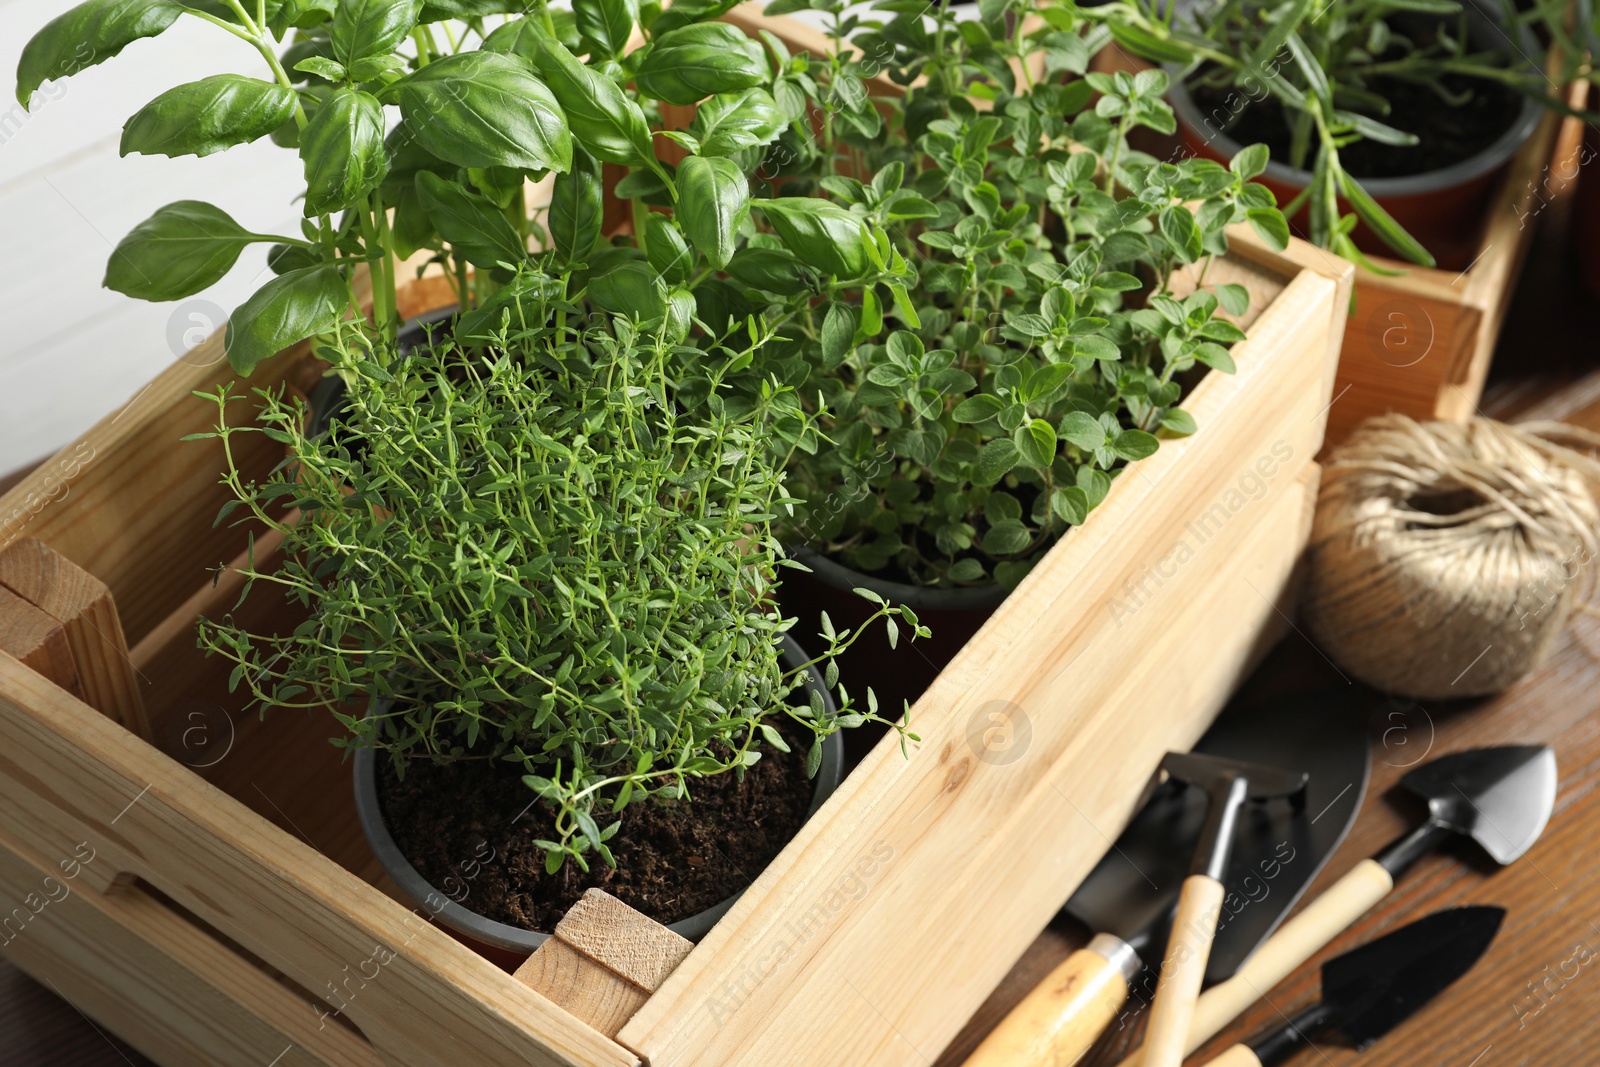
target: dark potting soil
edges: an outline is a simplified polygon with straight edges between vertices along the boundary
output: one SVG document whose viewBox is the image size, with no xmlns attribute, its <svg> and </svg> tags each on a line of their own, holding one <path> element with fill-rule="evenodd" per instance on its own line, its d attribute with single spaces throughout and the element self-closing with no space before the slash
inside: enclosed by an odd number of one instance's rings
<svg viewBox="0 0 1600 1067">
<path fill-rule="evenodd" d="M 1462 161 L 1489 147 L 1515 123 L 1523 107 L 1523 95 L 1502 84 L 1450 75 L 1443 80 L 1453 93 L 1471 92 L 1470 100 L 1459 106 L 1450 105 L 1424 86 L 1394 80 L 1374 79 L 1374 90 L 1390 101 L 1391 115 L 1371 117 L 1419 137 L 1418 145 L 1390 146 L 1365 138 L 1340 150 L 1340 159 L 1348 172 L 1358 178 L 1402 177 L 1439 170 Z M 1238 107 L 1241 97 L 1237 89 L 1191 85 L 1191 95 L 1200 113 L 1221 118 L 1238 110 L 1237 120 L 1224 131 L 1241 145 L 1268 144 L 1273 161 L 1290 162 L 1290 134 L 1281 103 L 1269 98 Z M 1314 156 L 1308 151 L 1305 169 L 1309 169 Z"/>
<path fill-rule="evenodd" d="M 792 738 L 790 755 L 769 748 L 739 783 L 732 773 L 690 781 L 691 801 L 641 802 L 624 809 L 622 829 L 609 842 L 618 866 L 613 869 L 591 853 L 587 875 L 570 859 L 554 877 L 545 873 L 545 853 L 532 842 L 555 837 L 551 814 L 521 780 L 521 765 L 503 761 L 416 762 L 400 781 L 388 759 L 378 759 L 378 792 L 388 827 L 404 855 L 433 887 L 473 911 L 512 926 L 548 932 L 587 888 L 600 888 L 660 922 L 670 924 L 710 908 L 750 884 L 805 822 L 816 784 L 804 774 L 804 748 Z"/>
</svg>

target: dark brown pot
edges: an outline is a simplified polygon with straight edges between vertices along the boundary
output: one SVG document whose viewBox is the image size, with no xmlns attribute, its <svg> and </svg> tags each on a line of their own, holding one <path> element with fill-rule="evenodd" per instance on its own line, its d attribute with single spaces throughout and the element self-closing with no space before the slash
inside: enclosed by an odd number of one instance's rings
<svg viewBox="0 0 1600 1067">
<path fill-rule="evenodd" d="M 1545 108 L 1529 97 L 1512 126 L 1487 149 L 1447 168 L 1407 176 L 1362 180 L 1362 187 L 1435 257 L 1438 269 L 1456 271 L 1467 269 L 1478 256 L 1488 208 L 1515 155 L 1537 127 Z M 1181 81 L 1181 71 L 1172 70 L 1172 88 L 1169 95 L 1186 149 L 1198 156 L 1226 164 L 1244 146 L 1221 131 L 1215 118 L 1202 113 Z M 1288 203 L 1310 183 L 1311 173 L 1274 161 L 1257 180 L 1273 192 L 1280 205 Z M 1471 34 L 1489 49 L 1505 41 L 1505 36 L 1490 16 L 1469 2 L 1466 6 Z M 1352 234 L 1359 249 L 1370 254 L 1393 256 L 1392 250 L 1363 223 Z M 1539 55 L 1539 46 L 1528 28 L 1522 27 L 1520 49 L 1523 56 Z M 1308 233 L 1307 209 L 1303 208 L 1290 221 L 1297 235 Z M 1405 117 L 1393 117 L 1390 123 L 1405 129 Z M 1340 212 L 1349 213 L 1352 207 L 1340 197 Z"/>
</svg>

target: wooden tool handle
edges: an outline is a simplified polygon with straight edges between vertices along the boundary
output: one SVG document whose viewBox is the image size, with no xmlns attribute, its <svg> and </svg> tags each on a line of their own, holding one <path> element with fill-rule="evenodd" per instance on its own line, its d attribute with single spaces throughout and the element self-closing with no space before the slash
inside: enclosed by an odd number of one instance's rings
<svg viewBox="0 0 1600 1067">
<path fill-rule="evenodd" d="M 1287 922 L 1255 952 L 1233 977 L 1212 987 L 1199 998 L 1189 1029 L 1184 1051 L 1192 1051 L 1221 1031 L 1224 1027 L 1348 927 L 1392 890 L 1394 882 L 1388 871 L 1371 858 L 1361 862 L 1322 895 Z M 1117 1067 L 1136 1067 L 1147 1062 L 1141 1049 L 1123 1060 Z"/>
<path fill-rule="evenodd" d="M 1219 918 L 1225 891 L 1221 881 L 1199 873 L 1185 878 L 1154 999 L 1144 1044 L 1147 1067 L 1180 1067 L 1187 1049 L 1186 1043 Z"/>
<path fill-rule="evenodd" d="M 1063 961 L 1004 1018 L 966 1062 L 963 1067 L 1069 1067 L 1078 1062 L 1116 1015 L 1127 999 L 1129 984 L 1140 965 L 1132 949 L 1118 939 L 1102 935 Z"/>
<path fill-rule="evenodd" d="M 1261 1062 L 1252 1049 L 1243 1044 L 1233 1046 L 1207 1064 L 1206 1067 L 1261 1067 Z"/>
</svg>

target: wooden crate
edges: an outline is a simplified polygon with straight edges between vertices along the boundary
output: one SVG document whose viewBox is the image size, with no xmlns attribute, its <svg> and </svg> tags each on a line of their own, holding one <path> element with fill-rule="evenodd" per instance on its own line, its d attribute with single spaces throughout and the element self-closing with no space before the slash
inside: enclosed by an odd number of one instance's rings
<svg viewBox="0 0 1600 1067">
<path fill-rule="evenodd" d="M 923 1064 L 950 1040 L 1120 830 L 1164 751 L 1197 739 L 1262 645 L 1278 632 L 1292 571 L 1308 526 L 1351 271 L 1298 243 L 1279 256 L 1241 234 L 1212 277 L 1244 281 L 1256 296 L 1233 376 L 1210 374 L 1186 402 L 1202 429 L 1132 469 L 1085 525 L 1060 542 L 913 710 L 921 740 L 906 759 L 892 742 L 880 746 L 614 1038 L 579 1020 L 421 918 L 379 872 L 356 823 L 349 779 L 326 720 L 297 715 L 248 716 L 226 687 L 226 664 L 200 657 L 191 631 L 195 613 L 233 602 L 230 588 L 212 589 L 206 570 L 244 550 L 246 531 L 212 526 L 223 496 L 217 443 L 178 441 L 209 426 L 213 406 L 190 395 L 230 378 L 216 337 L 0 499 L 0 546 L 36 538 L 106 583 L 118 605 L 154 746 L 6 653 L 0 660 L 0 912 L 10 957 L 163 1064 L 500 1065 Z M 302 346 L 263 365 L 249 384 L 309 386 L 317 370 Z M 997 710 L 1017 727 L 1016 743 L 998 758 L 982 742 Z M 447 290 L 430 279 L 406 287 L 407 314 L 446 302 Z M 293 616 L 258 594 L 245 608 L 254 626 Z M 243 457 L 258 472 L 277 458 L 264 450 Z M 195 754 L 194 729 L 215 743 Z"/>
<path fill-rule="evenodd" d="M 1394 278 L 1359 269 L 1337 373 L 1326 444 L 1338 444 L 1365 418 L 1396 411 L 1418 419 L 1464 420 L 1476 412 L 1504 318 L 1532 240 L 1534 227 L 1552 199 L 1572 193 L 1580 164 L 1584 123 L 1548 111 L 1531 137 L 1514 158 L 1483 220 L 1462 220 L 1462 225 L 1482 225 L 1482 236 L 1471 264 L 1460 272 L 1422 268 L 1380 256 L 1371 257 L 1381 266 L 1405 272 Z M 1093 68 L 1104 71 L 1145 69 L 1149 64 L 1112 45 L 1095 56 Z M 1582 109 L 1587 99 L 1586 81 L 1570 85 L 1565 96 L 1571 106 Z M 1180 144 L 1173 138 L 1166 146 L 1175 150 Z"/>
</svg>

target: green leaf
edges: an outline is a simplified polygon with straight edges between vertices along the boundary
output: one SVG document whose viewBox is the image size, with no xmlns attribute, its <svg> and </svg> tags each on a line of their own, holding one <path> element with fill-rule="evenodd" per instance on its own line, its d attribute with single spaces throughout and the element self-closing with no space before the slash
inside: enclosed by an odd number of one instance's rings
<svg viewBox="0 0 1600 1067">
<path fill-rule="evenodd" d="M 1241 149 L 1229 163 L 1229 169 L 1240 178 L 1247 181 L 1256 177 L 1265 171 L 1270 160 L 1270 148 L 1264 144 L 1254 144 Z"/>
<path fill-rule="evenodd" d="M 1130 461 L 1142 459 L 1154 453 L 1159 448 L 1159 441 L 1155 436 L 1145 431 L 1136 429 L 1129 429 L 1121 432 L 1113 439 L 1111 447 L 1119 456 Z"/>
<path fill-rule="evenodd" d="M 648 263 L 669 283 L 682 283 L 687 281 L 692 270 L 693 256 L 682 234 L 670 217 L 651 211 L 647 216 L 647 237 Z"/>
<path fill-rule="evenodd" d="M 229 215 L 211 204 L 187 199 L 164 206 L 134 228 L 119 243 L 109 259 L 103 284 L 116 292 L 151 301 L 169 301 L 191 296 L 222 279 L 235 263 L 243 247 L 261 239 L 240 227 Z"/>
<path fill-rule="evenodd" d="M 821 344 L 823 357 L 829 365 L 836 365 L 851 351 L 856 327 L 856 314 L 848 305 L 835 301 L 829 305 L 821 331 Z"/>
<path fill-rule="evenodd" d="M 738 251 L 726 266 L 727 273 L 742 284 L 786 296 L 794 296 L 814 288 L 815 277 L 801 262 L 785 249 L 746 246 Z"/>
<path fill-rule="evenodd" d="M 266 135 L 292 118 L 296 100 L 295 91 L 261 80 L 233 74 L 221 74 L 178 86 L 158 96 L 130 118 L 123 128 L 120 151 L 123 156 L 131 153 L 205 156 Z"/>
<path fill-rule="evenodd" d="M 602 173 L 599 161 L 581 148 L 575 148 L 572 170 L 556 177 L 547 221 L 549 235 L 556 249 L 567 264 L 581 262 L 595 246 L 601 234 L 604 211 Z"/>
<path fill-rule="evenodd" d="M 630 261 L 590 279 L 587 291 L 590 300 L 603 310 L 645 322 L 662 317 L 667 307 L 667 294 L 665 286 L 654 270 L 645 263 Z"/>
<path fill-rule="evenodd" d="M 1095 417 L 1085 412 L 1075 411 L 1067 414 L 1061 421 L 1059 428 L 1060 435 L 1079 449 L 1092 450 L 1104 446 L 1106 442 L 1106 430 Z"/>
<path fill-rule="evenodd" d="M 679 165 L 677 179 L 679 197 L 676 208 L 678 221 L 689 240 L 707 259 L 712 266 L 719 269 L 727 265 L 734 252 L 739 226 L 748 211 L 748 181 L 737 163 L 730 159 L 690 156 Z"/>
<path fill-rule="evenodd" d="M 136 40 L 158 35 L 171 25 L 183 11 L 183 5 L 169 0 L 87 0 L 48 22 L 24 47 L 17 66 L 16 100 L 27 107 L 33 94 L 45 81 L 67 77 L 116 55 L 128 44 Z"/>
<path fill-rule="evenodd" d="M 1236 316 L 1244 314 L 1248 310 L 1249 304 L 1249 293 L 1245 287 L 1236 283 L 1222 283 L 1215 288 L 1219 301 L 1224 309 L 1229 313 Z"/>
<path fill-rule="evenodd" d="M 324 264 L 289 272 L 268 282 L 234 312 L 227 327 L 225 344 L 228 361 L 237 374 L 248 375 L 262 361 L 312 335 L 332 329 L 350 305 L 350 292 L 336 265 Z"/>
<path fill-rule="evenodd" d="M 592 42 L 604 53 L 615 56 L 622 55 L 639 15 L 639 0 L 573 0 L 572 5 L 578 31 L 583 37 Z"/>
<path fill-rule="evenodd" d="M 1280 252 L 1287 248 L 1290 232 L 1288 224 L 1281 212 L 1273 208 L 1250 208 L 1247 213 L 1247 219 L 1258 236 L 1269 245 Z"/>
<path fill-rule="evenodd" d="M 1195 433 L 1198 427 L 1192 415 L 1182 409 L 1175 408 L 1169 411 L 1162 417 L 1160 425 L 1165 430 L 1176 435 L 1186 436 Z"/>
<path fill-rule="evenodd" d="M 756 202 L 785 245 L 804 262 L 827 274 L 849 278 L 858 277 L 867 271 L 869 260 L 865 245 L 870 239 L 862 218 L 831 202 L 811 197 L 786 197 Z"/>
<path fill-rule="evenodd" d="M 1020 426 L 1014 431 L 1013 438 L 1018 447 L 1022 460 L 1031 466 L 1040 469 L 1048 468 L 1056 456 L 1057 438 L 1055 428 L 1045 419 L 1035 418 Z"/>
<path fill-rule="evenodd" d="M 573 135 L 599 160 L 625 165 L 646 164 L 655 160 L 650 131 L 643 112 L 610 77 L 583 64 L 559 42 L 544 37 L 539 43 L 536 64 L 548 87 L 564 111 Z"/>
<path fill-rule="evenodd" d="M 1235 363 L 1227 350 L 1215 343 L 1206 342 L 1197 346 L 1194 353 L 1196 359 L 1202 363 L 1224 373 L 1234 373 L 1236 369 Z"/>
<path fill-rule="evenodd" d="M 956 422 L 966 424 L 980 423 L 999 416 L 1005 405 L 999 398 L 991 394 L 980 394 L 963 399 L 952 411 L 952 417 Z"/>
<path fill-rule="evenodd" d="M 1408 261 L 1430 268 L 1436 265 L 1433 256 L 1396 222 L 1390 214 L 1370 196 L 1357 180 L 1351 177 L 1340 168 L 1338 173 L 1341 190 L 1355 212 L 1368 227 L 1393 250 Z M 1254 211 L 1250 220 L 1254 222 Z"/>
<path fill-rule="evenodd" d="M 330 58 L 322 56 L 311 56 L 294 64 L 293 70 L 314 75 L 330 82 L 338 82 L 344 80 L 348 73 L 344 65 Z"/>
<path fill-rule="evenodd" d="M 1193 262 L 1203 253 L 1203 235 L 1192 213 L 1185 206 L 1177 205 L 1162 210 L 1159 218 L 1161 231 L 1183 262 Z"/>
<path fill-rule="evenodd" d="M 1012 555 L 1026 550 L 1032 541 L 1032 534 L 1021 521 L 1013 519 L 1000 522 L 990 527 L 983 537 L 983 550 L 991 556 L 1001 556 Z"/>
<path fill-rule="evenodd" d="M 1058 490 L 1051 495 L 1051 510 L 1065 522 L 1071 525 L 1080 525 L 1085 521 L 1091 506 L 1088 496 L 1082 488 L 1073 486 Z"/>
<path fill-rule="evenodd" d="M 718 94 L 701 103 L 689 131 L 700 143 L 700 154 L 710 156 L 729 156 L 748 148 L 769 144 L 777 138 L 787 123 L 770 94 L 763 88 L 754 88 L 740 92 Z"/>
<path fill-rule="evenodd" d="M 1183 46 L 1166 41 L 1137 26 L 1110 22 L 1108 28 L 1114 40 L 1137 55 L 1159 62 L 1185 64 L 1193 58 L 1188 49 Z"/>
<path fill-rule="evenodd" d="M 385 174 L 388 159 L 384 147 L 385 124 L 381 105 L 371 94 L 351 89 L 339 89 L 323 102 L 301 134 L 300 155 L 304 162 L 307 187 L 304 212 L 308 216 L 332 213 L 350 205 L 378 186 Z"/>
<path fill-rule="evenodd" d="M 349 68 L 359 59 L 391 53 L 405 39 L 415 25 L 421 4 L 418 0 L 340 0 L 332 21 L 330 36 L 335 58 Z"/>
<path fill-rule="evenodd" d="M 735 27 L 722 22 L 708 22 L 684 26 L 656 38 L 646 53 L 636 73 L 635 83 L 641 93 L 673 104 L 689 105 L 716 94 L 749 88 L 762 84 L 768 77 L 769 69 L 761 47 Z"/>
<path fill-rule="evenodd" d="M 1022 455 L 1011 438 L 999 438 L 987 442 L 980 451 L 974 480 L 980 484 L 993 484 L 1014 468 Z"/>
<path fill-rule="evenodd" d="M 490 199 L 428 171 L 422 171 L 416 176 L 416 187 L 420 201 L 435 229 L 457 255 L 479 267 L 492 267 L 501 261 L 516 265 L 526 258 L 526 251 L 521 238 L 506 217 Z"/>
<path fill-rule="evenodd" d="M 518 60 L 502 54 L 478 51 L 438 58 L 391 87 L 407 125 L 423 147 L 437 157 L 460 166 L 485 168 L 495 166 L 564 172 L 572 165 L 572 138 L 561 109 L 551 91 Z"/>
</svg>

